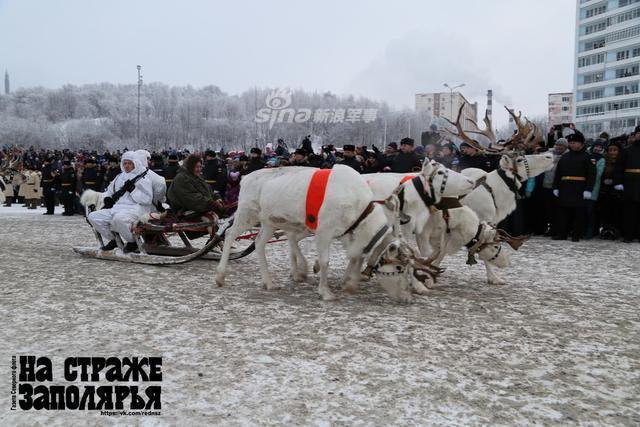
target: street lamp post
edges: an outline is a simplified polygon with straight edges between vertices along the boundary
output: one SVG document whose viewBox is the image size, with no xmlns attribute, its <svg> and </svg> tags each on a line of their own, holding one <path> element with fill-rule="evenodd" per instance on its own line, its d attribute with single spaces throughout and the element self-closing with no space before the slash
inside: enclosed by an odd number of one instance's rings
<svg viewBox="0 0 640 427">
<path fill-rule="evenodd" d="M 453 121 L 453 111 L 452 106 L 453 102 L 452 98 L 453 92 L 454 90 L 465 86 L 465 83 L 462 83 L 456 86 L 452 87 L 448 84 L 444 82 L 444 87 L 448 88 L 450 91 L 450 120 Z M 464 128 L 464 122 L 462 125 L 463 125 Z"/>
<path fill-rule="evenodd" d="M 136 132 L 137 138 L 137 143 L 139 147 L 140 141 L 140 100 L 142 81 L 141 69 L 141 65 L 137 65 L 138 74 L 138 78 L 137 107 L 137 128 Z"/>
</svg>

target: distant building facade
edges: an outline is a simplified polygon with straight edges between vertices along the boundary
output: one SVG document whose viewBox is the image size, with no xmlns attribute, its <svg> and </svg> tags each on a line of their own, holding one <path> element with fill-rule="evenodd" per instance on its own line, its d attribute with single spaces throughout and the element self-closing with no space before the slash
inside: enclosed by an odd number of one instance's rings
<svg viewBox="0 0 640 427">
<path fill-rule="evenodd" d="M 576 33 L 574 85 L 575 103 L 574 110 L 575 124 L 588 136 L 595 136 L 601 132 L 605 131 L 613 135 L 627 132 L 640 123 L 640 0 L 576 0 Z"/>
<path fill-rule="evenodd" d="M 478 107 L 477 103 L 470 104 L 460 92 L 441 92 L 439 93 L 420 93 L 415 95 L 415 111 L 418 113 L 426 113 L 434 117 L 445 118 L 455 122 L 459 109 L 463 102 L 465 103 L 461 120 L 464 129 L 469 129 L 473 127 L 469 120 L 477 121 L 477 113 Z"/>
<path fill-rule="evenodd" d="M 573 122 L 572 116 L 573 114 L 573 101 L 574 97 L 572 92 L 566 93 L 552 93 L 548 95 L 548 122 L 550 126 L 565 123 Z"/>
</svg>

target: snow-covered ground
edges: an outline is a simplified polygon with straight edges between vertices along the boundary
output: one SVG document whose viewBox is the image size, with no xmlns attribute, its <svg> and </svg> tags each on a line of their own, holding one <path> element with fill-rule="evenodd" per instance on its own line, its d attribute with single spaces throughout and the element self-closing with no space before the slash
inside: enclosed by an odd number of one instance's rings
<svg viewBox="0 0 640 427">
<path fill-rule="evenodd" d="M 640 425 L 640 245 L 595 241 L 576 243 L 534 239 L 513 255 L 514 267 L 500 273 L 511 282 L 503 288 L 485 285 L 482 266 L 465 266 L 465 255 L 446 260 L 447 270 L 430 296 L 408 306 L 394 303 L 374 284 L 365 285 L 359 295 L 344 295 L 336 302 L 321 302 L 314 284 L 293 285 L 288 276 L 286 243 L 271 244 L 268 249 L 273 276 L 287 285 L 283 290 L 270 292 L 260 289 L 255 255 L 233 263 L 224 288 L 214 287 L 214 262 L 199 261 L 177 267 L 153 267 L 81 258 L 70 247 L 91 244 L 94 238 L 82 217 L 42 216 L 43 209 L 0 208 L 0 360 L 4 361 L 0 383 L 0 425 L 94 425 L 98 424 L 201 425 L 285 424 L 290 425 L 503 425 L 548 424 Z M 97 412 L 51 411 L 9 411 L 10 357 L 21 353 L 53 357 L 54 372 L 59 372 L 65 356 L 163 356 L 162 413 L 160 417 L 106 417 Z M 331 285 L 337 289 L 345 263 L 337 246 L 332 256 Z M 306 242 L 303 250 L 313 260 L 313 246 Z"/>
</svg>

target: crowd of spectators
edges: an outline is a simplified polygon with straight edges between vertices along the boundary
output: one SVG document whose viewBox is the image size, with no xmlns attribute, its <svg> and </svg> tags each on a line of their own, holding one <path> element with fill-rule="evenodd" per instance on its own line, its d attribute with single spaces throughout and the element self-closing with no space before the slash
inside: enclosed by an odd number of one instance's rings
<svg viewBox="0 0 640 427">
<path fill-rule="evenodd" d="M 638 237 L 635 230 L 623 232 L 625 206 L 631 203 L 631 216 L 639 201 L 625 200 L 619 163 L 624 151 L 640 142 L 640 126 L 631 134 L 611 138 L 604 132 L 599 138 L 584 140 L 581 133 L 573 127 L 553 127 L 545 140 L 529 154 L 551 151 L 554 156 L 554 168 L 539 176 L 531 179 L 522 186 L 516 210 L 500 226 L 515 234 L 532 234 L 564 239 L 568 237 L 568 227 L 574 240 L 598 237 L 613 240 L 623 237 L 626 242 Z M 281 138 L 275 145 L 269 144 L 263 149 L 255 147 L 248 152 L 207 150 L 199 154 L 203 160 L 202 176 L 215 192 L 229 205 L 236 203 L 243 176 L 259 169 L 273 167 L 302 166 L 329 168 L 338 163 L 349 166 L 361 173 L 395 172 L 404 173 L 419 171 L 424 158 L 434 159 L 457 171 L 472 167 L 489 172 L 499 167 L 500 156 L 486 154 L 465 143 L 459 146 L 442 138 L 436 127 L 423 133 L 418 145 L 409 137 L 382 147 L 345 144 L 341 147 L 326 145 L 314 149 L 310 136 L 304 137 L 300 143 L 290 147 Z M 42 170 L 48 165 L 46 180 L 62 204 L 67 203 L 65 214 L 84 213 L 78 203 L 78 196 L 86 189 L 101 191 L 120 173 L 120 151 L 99 153 L 91 150 L 38 150 L 31 148 L 24 152 L 21 173 L 5 173 L 7 207 L 16 202 L 35 208 L 32 199 L 26 200 L 23 189 L 28 175 L 42 175 Z M 573 150 L 568 148 L 578 135 L 584 143 L 578 149 L 593 165 L 593 187 L 585 190 L 584 202 L 569 212 L 563 207 L 557 191 L 562 182 L 556 171 L 560 159 Z M 168 188 L 176 175 L 183 159 L 192 154 L 185 150 L 171 150 L 152 153 L 150 168 L 165 178 Z M 570 219 L 574 225 L 562 224 Z M 637 216 L 632 222 L 639 223 Z"/>
</svg>

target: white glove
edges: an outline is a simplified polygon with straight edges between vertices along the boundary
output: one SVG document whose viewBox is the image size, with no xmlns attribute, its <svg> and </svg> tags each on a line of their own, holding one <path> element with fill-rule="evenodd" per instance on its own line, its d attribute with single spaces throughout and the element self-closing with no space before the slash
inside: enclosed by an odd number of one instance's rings
<svg viewBox="0 0 640 427">
<path fill-rule="evenodd" d="M 583 199 L 588 200 L 590 200 L 592 196 L 592 193 L 589 191 L 584 191 L 583 194 Z"/>
<path fill-rule="evenodd" d="M 620 191 L 624 191 L 624 186 L 621 184 L 619 184 L 614 186 L 614 189 Z"/>
<path fill-rule="evenodd" d="M 554 189 L 553 191 L 553 195 L 556 197 L 559 197 L 559 191 L 558 189 Z"/>
<path fill-rule="evenodd" d="M 613 182 L 613 180 L 611 179 L 606 179 L 602 182 L 606 185 L 611 185 Z"/>
</svg>

